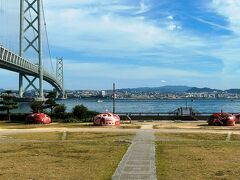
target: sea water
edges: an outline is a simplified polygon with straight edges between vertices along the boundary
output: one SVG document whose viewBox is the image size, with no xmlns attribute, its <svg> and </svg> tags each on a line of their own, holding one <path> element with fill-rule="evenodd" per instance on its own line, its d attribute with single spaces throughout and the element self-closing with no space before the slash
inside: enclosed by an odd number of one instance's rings
<svg viewBox="0 0 240 180">
<path fill-rule="evenodd" d="M 166 113 L 172 112 L 180 107 L 187 107 L 185 106 L 191 107 L 196 111 L 203 113 L 207 113 L 220 112 L 220 111 L 236 113 L 236 112 L 240 112 L 240 100 L 221 99 L 207 100 L 149 100 L 134 100 L 116 100 L 116 112 L 127 113 Z M 112 104 L 113 104 L 111 100 L 103 100 L 102 102 L 98 102 L 98 99 L 69 99 L 65 100 L 58 100 L 57 103 L 61 104 L 65 104 L 68 112 L 71 112 L 74 106 L 83 104 L 85 106 L 90 110 L 99 112 L 112 111 Z M 30 112 L 31 110 L 27 103 L 21 103 L 19 107 L 15 112 Z"/>
</svg>

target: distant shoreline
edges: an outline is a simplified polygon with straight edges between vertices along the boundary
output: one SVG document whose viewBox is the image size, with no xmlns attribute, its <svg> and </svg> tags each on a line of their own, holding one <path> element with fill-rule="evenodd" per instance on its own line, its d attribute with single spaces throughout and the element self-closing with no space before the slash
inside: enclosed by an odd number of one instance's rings
<svg viewBox="0 0 240 180">
<path fill-rule="evenodd" d="M 116 100 L 187 100 L 191 101 L 198 100 L 228 100 L 232 101 L 236 100 L 240 100 L 240 98 L 116 98 Z M 74 101 L 74 99 L 78 100 L 76 99 L 89 100 L 101 100 L 105 101 L 104 100 L 110 101 L 113 99 L 107 98 L 99 98 L 91 97 L 87 98 L 83 97 L 79 98 L 78 97 L 74 98 L 66 98 L 69 99 L 73 99 Z"/>
</svg>

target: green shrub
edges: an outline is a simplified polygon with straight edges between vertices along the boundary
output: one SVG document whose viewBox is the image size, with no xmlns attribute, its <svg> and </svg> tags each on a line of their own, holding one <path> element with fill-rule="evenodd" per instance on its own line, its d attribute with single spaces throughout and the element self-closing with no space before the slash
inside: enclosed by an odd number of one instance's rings
<svg viewBox="0 0 240 180">
<path fill-rule="evenodd" d="M 77 105 L 73 108 L 72 112 L 74 117 L 79 119 L 83 119 L 87 117 L 88 109 L 88 108 L 83 105 Z"/>
</svg>

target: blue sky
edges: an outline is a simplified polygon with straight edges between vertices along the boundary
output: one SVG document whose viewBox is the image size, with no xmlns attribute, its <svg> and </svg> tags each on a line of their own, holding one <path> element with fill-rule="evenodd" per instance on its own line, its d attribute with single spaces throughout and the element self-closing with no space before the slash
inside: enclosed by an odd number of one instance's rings
<svg viewBox="0 0 240 180">
<path fill-rule="evenodd" d="M 51 0 L 44 0 L 45 11 L 49 36 L 53 57 L 64 57 L 65 69 L 65 83 L 66 89 L 109 89 L 114 81 L 118 88 L 131 87 L 154 87 L 166 85 L 184 85 L 225 89 L 230 88 L 240 88 L 240 53 L 239 49 L 240 43 L 240 1 L 236 0 L 124 0 L 71 0 L 67 1 Z M 8 1 L 9 10 L 5 13 L 12 21 L 7 23 L 6 29 L 0 28 L 1 33 L 0 40 L 11 48 L 16 49 L 18 31 L 17 24 L 18 5 Z M 0 84 L 6 84 L 5 81 L 11 82 L 6 86 L 17 89 L 17 74 L 1 70 L 0 77 L 7 77 L 0 80 Z"/>
</svg>

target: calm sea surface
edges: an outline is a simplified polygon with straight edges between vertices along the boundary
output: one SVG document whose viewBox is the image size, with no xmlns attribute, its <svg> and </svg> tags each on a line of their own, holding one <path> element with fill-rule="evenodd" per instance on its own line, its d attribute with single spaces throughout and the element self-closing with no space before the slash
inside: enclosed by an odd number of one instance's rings
<svg viewBox="0 0 240 180">
<path fill-rule="evenodd" d="M 222 110 L 226 112 L 240 112 L 240 100 L 192 100 L 194 101 L 188 100 L 132 100 L 116 100 L 116 112 L 171 112 L 180 107 L 190 106 L 199 112 L 204 112 L 209 113 L 214 112 L 218 112 Z M 82 104 L 92 110 L 99 112 L 112 111 L 112 100 L 105 100 L 102 102 L 97 102 L 97 100 L 70 99 L 66 100 L 56 101 L 61 104 L 65 104 L 67 108 L 67 111 L 71 111 L 74 106 L 77 105 Z M 30 109 L 26 103 L 20 105 L 19 109 L 14 112 L 30 112 Z"/>
</svg>

